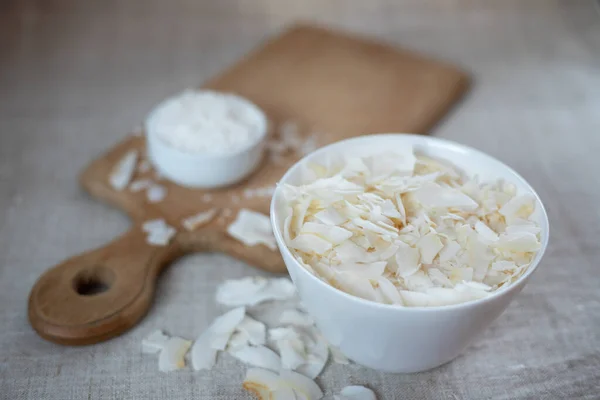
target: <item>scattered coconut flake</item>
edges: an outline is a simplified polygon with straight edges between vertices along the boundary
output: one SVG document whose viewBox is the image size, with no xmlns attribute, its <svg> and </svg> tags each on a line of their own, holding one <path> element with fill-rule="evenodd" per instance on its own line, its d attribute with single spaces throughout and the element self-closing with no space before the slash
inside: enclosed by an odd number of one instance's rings
<svg viewBox="0 0 600 400">
<path fill-rule="evenodd" d="M 250 365 L 274 371 L 279 371 L 281 368 L 281 359 L 274 351 L 265 346 L 248 346 L 250 345 L 230 350 L 229 353 L 238 360 Z"/>
<path fill-rule="evenodd" d="M 211 347 L 216 350 L 223 350 L 225 349 L 230 338 L 237 326 L 241 323 L 245 316 L 245 307 L 238 307 L 227 312 L 216 319 L 211 325 L 210 329 L 212 334 L 211 341 Z"/>
<path fill-rule="evenodd" d="M 191 349 L 191 359 L 193 370 L 211 370 L 216 363 L 217 351 L 211 347 L 211 342 L 213 334 L 210 328 L 207 328 L 196 340 Z"/>
<path fill-rule="evenodd" d="M 130 150 L 121 158 L 113 168 L 109 176 L 109 182 L 113 189 L 120 191 L 125 189 L 131 180 L 135 171 L 138 155 L 138 150 Z"/>
<path fill-rule="evenodd" d="M 243 388 L 256 395 L 259 399 L 264 400 L 278 399 L 285 400 L 293 400 L 297 398 L 305 400 L 318 400 L 323 397 L 323 393 L 315 382 L 299 374 L 292 371 L 282 370 L 278 375 L 268 370 L 256 368 L 252 368 L 247 371 L 245 379 L 243 383 Z"/>
<path fill-rule="evenodd" d="M 155 330 L 146 338 L 142 340 L 142 353 L 149 354 L 157 353 L 163 349 L 168 341 L 170 337 L 166 335 L 160 330 Z"/>
<path fill-rule="evenodd" d="M 282 313 L 280 317 L 280 323 L 283 325 L 306 326 L 311 326 L 315 324 L 314 319 L 309 315 L 301 312 L 295 309 L 290 309 L 292 310 L 287 310 Z"/>
<path fill-rule="evenodd" d="M 266 328 L 265 324 L 250 317 L 247 314 L 242 321 L 238 324 L 237 329 L 247 339 L 248 343 L 256 346 L 260 345 L 264 345 L 266 342 Z"/>
<path fill-rule="evenodd" d="M 217 287 L 216 300 L 221 304 L 228 306 L 253 306 L 266 301 L 273 300 L 285 300 L 294 298 L 296 293 L 293 283 L 288 278 L 274 278 L 269 280 L 261 277 L 255 277 L 251 278 L 244 278 L 237 280 L 229 280 L 225 282 Z"/>
<path fill-rule="evenodd" d="M 281 370 L 279 376 L 286 386 L 290 387 L 300 396 L 306 399 L 315 400 L 321 399 L 323 396 L 323 392 L 313 380 L 299 373 L 288 370 Z"/>
<path fill-rule="evenodd" d="M 286 328 L 277 328 L 270 331 L 270 338 L 274 341 L 281 358 L 281 367 L 284 369 L 293 370 L 306 363 L 307 361 L 307 354 L 305 349 L 305 345 L 299 334 L 294 329 Z M 280 331 L 284 329 L 290 332 L 283 335 L 273 333 L 277 330 Z"/>
<path fill-rule="evenodd" d="M 174 228 L 166 224 L 165 219 L 152 219 L 154 220 L 145 221 L 142 225 L 142 230 L 147 233 L 146 242 L 151 245 L 158 246 L 164 246 L 168 244 L 177 232 Z"/>
<path fill-rule="evenodd" d="M 167 194 L 167 188 L 159 184 L 153 184 L 146 190 L 146 195 L 148 202 L 153 203 L 157 203 L 163 201 Z"/>
<path fill-rule="evenodd" d="M 203 194 L 202 198 L 203 202 L 210 202 L 212 199 L 212 195 L 208 193 L 204 194 Z"/>
<path fill-rule="evenodd" d="M 517 194 L 516 186 L 505 182 L 480 182 L 476 176 L 471 178 L 447 162 L 433 159 L 423 155 L 413 155 L 412 148 L 408 147 L 360 157 L 329 157 L 321 164 L 306 164 L 302 170 L 302 185 L 281 184 L 282 193 L 287 205 L 284 214 L 284 241 L 300 264 L 310 272 L 338 288 L 364 299 L 400 306 L 434 306 L 464 302 L 484 297 L 521 276 L 541 246 L 540 228 L 532 218 L 536 203 L 533 196 Z M 464 282 L 476 282 L 491 287 L 489 291 L 467 286 Z"/>
<path fill-rule="evenodd" d="M 129 190 L 132 192 L 139 192 L 143 190 L 145 190 L 151 186 L 152 182 L 150 179 L 139 179 L 131 182 L 129 186 Z"/>
<path fill-rule="evenodd" d="M 319 376 L 326 364 L 329 356 L 329 345 L 322 335 L 319 332 L 313 331 L 311 340 L 307 340 L 305 343 L 307 355 L 307 363 L 299 366 L 296 371 L 309 378 L 314 379 Z"/>
<path fill-rule="evenodd" d="M 263 214 L 247 209 L 241 209 L 238 214 L 236 220 L 228 226 L 227 231 L 229 235 L 247 246 L 254 246 L 259 244 L 263 244 L 272 250 L 277 250 L 277 245 L 272 230 L 269 217 Z"/>
<path fill-rule="evenodd" d="M 159 355 L 159 370 L 162 372 L 168 372 L 177 370 L 185 367 L 185 356 L 192 344 L 192 342 L 178 337 L 171 337 L 164 346 Z"/>
<path fill-rule="evenodd" d="M 281 386 L 279 376 L 273 372 L 269 370 L 257 368 L 252 368 L 247 370 L 245 378 L 243 382 L 243 388 L 248 391 L 256 395 L 261 400 L 271 400 L 271 393 L 277 390 Z"/>
<path fill-rule="evenodd" d="M 340 397 L 339 395 L 340 400 L 376 400 L 376 396 L 374 392 L 368 388 L 361 386 L 348 386 L 343 388 L 340 392 Z"/>
<path fill-rule="evenodd" d="M 207 224 L 213 220 L 217 213 L 217 208 L 211 208 L 211 209 L 201 212 L 186 218 L 182 222 L 182 224 L 186 230 L 190 231 L 194 231 L 198 228 Z"/>
</svg>

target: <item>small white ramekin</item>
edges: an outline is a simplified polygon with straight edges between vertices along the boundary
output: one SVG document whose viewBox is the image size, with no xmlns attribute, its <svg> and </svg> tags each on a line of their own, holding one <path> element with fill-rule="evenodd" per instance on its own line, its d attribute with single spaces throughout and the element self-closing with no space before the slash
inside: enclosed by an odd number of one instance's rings
<svg viewBox="0 0 600 400">
<path fill-rule="evenodd" d="M 338 142 L 322 148 L 308 155 L 289 169 L 279 183 L 301 184 L 302 165 L 308 162 L 322 162 L 331 154 L 360 155 L 410 145 L 420 152 L 451 162 L 468 173 L 477 174 L 484 180 L 504 179 L 515 184 L 519 193 L 531 193 L 538 202 L 533 217 L 542 229 L 541 236 L 542 246 L 527 271 L 513 284 L 497 291 L 485 298 L 461 304 L 436 307 L 404 307 L 382 304 L 362 299 L 346 293 L 331 286 L 310 273 L 297 262 L 285 244 L 282 233 L 285 216 L 285 203 L 280 185 L 276 188 L 271 205 L 271 220 L 276 240 L 290 275 L 308 312 L 314 317 L 318 327 L 330 343 L 338 347 L 348 357 L 359 364 L 382 371 L 398 373 L 409 373 L 427 370 L 449 362 L 460 354 L 476 336 L 492 323 L 507 307 L 511 301 L 523 288 L 538 265 L 548 245 L 549 233 L 549 224 L 546 212 L 539 197 L 534 190 L 518 173 L 499 161 L 475 149 L 445 140 L 425 136 L 404 134 L 385 134 L 364 136 Z"/>
<path fill-rule="evenodd" d="M 262 110 L 252 103 L 241 98 L 260 118 L 261 122 L 259 128 L 261 132 L 254 141 L 233 153 L 219 154 L 192 152 L 185 152 L 170 145 L 153 132 L 151 124 L 145 123 L 146 138 L 148 158 L 158 172 L 168 179 L 182 186 L 207 189 L 228 186 L 243 180 L 257 168 L 261 161 L 265 151 L 265 145 L 268 127 L 267 118 Z"/>
</svg>

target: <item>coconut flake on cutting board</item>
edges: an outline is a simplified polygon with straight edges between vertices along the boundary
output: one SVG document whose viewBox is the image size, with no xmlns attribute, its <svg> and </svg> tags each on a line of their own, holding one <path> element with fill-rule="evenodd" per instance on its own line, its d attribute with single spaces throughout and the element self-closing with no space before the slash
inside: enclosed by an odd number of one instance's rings
<svg viewBox="0 0 600 400">
<path fill-rule="evenodd" d="M 228 226 L 227 231 L 229 235 L 247 246 L 254 246 L 259 244 L 263 244 L 272 250 L 277 250 L 277 245 L 272 230 L 269 217 L 263 214 L 247 209 L 241 209 L 238 213 L 236 220 Z"/>
<path fill-rule="evenodd" d="M 146 196 L 149 203 L 157 203 L 163 201 L 167 194 L 167 188 L 159 184 L 154 183 L 149 186 L 146 191 Z"/>
<path fill-rule="evenodd" d="M 151 245 L 158 246 L 163 246 L 167 245 L 176 234 L 176 229 L 166 224 L 165 219 L 154 219 L 144 222 L 142 225 L 142 230 L 147 233 L 146 242 Z"/>
<path fill-rule="evenodd" d="M 196 214 L 183 219 L 182 224 L 185 229 L 189 231 L 193 231 L 197 229 L 202 226 L 206 225 L 213 220 L 216 215 L 218 210 L 216 208 L 212 208 L 205 211 L 200 212 Z"/>
<path fill-rule="evenodd" d="M 121 158 L 113 168 L 109 176 L 109 182 L 113 189 L 120 191 L 125 189 L 133 177 L 138 157 L 138 150 L 130 150 Z"/>
<path fill-rule="evenodd" d="M 129 186 L 129 190 L 134 193 L 142 191 L 147 189 L 152 185 L 152 181 L 149 179 L 139 179 L 131 182 Z"/>
</svg>

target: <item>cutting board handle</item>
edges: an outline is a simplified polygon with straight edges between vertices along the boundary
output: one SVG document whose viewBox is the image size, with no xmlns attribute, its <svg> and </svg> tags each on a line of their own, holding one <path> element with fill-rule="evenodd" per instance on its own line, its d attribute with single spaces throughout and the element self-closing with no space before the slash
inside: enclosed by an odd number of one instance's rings
<svg viewBox="0 0 600 400">
<path fill-rule="evenodd" d="M 151 304 L 158 274 L 163 267 L 183 253 L 176 240 L 165 246 L 151 246 L 146 243 L 146 234 L 136 225 L 133 229 L 101 248 L 78 255 L 50 269 L 40 277 L 32 289 L 29 297 L 28 312 L 30 323 L 41 336 L 53 342 L 68 345 L 83 345 L 96 343 L 118 335 L 131 327 L 145 315 Z"/>
</svg>

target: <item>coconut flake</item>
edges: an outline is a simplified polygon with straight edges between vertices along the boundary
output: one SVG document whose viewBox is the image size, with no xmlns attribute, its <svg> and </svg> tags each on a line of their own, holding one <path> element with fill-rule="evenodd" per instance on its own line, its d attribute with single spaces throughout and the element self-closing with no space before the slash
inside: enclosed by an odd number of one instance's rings
<svg viewBox="0 0 600 400">
<path fill-rule="evenodd" d="M 535 234 L 527 232 L 520 233 L 506 234 L 500 237 L 496 244 L 496 247 L 502 250 L 507 250 L 517 252 L 533 252 L 539 250 L 541 246 L 541 244 Z"/>
<path fill-rule="evenodd" d="M 290 309 L 292 310 L 287 310 L 282 313 L 279 319 L 281 325 L 288 325 L 301 326 L 299 327 L 306 326 L 310 326 L 314 325 L 314 319 L 309 315 L 301 312 L 295 309 Z"/>
<path fill-rule="evenodd" d="M 182 220 L 182 224 L 186 230 L 190 231 L 194 231 L 198 228 L 207 224 L 214 219 L 217 213 L 217 208 L 211 208 L 211 209 L 201 212 L 186 218 Z"/>
<path fill-rule="evenodd" d="M 444 263 L 454 258 L 457 254 L 461 247 L 455 240 L 448 240 L 441 251 L 438 253 L 439 259 L 441 263 Z"/>
<path fill-rule="evenodd" d="M 269 217 L 263 214 L 247 209 L 241 209 L 238 214 L 236 220 L 228 226 L 227 231 L 229 235 L 247 246 L 253 246 L 262 244 L 275 251 L 277 247 L 273 234 Z"/>
<path fill-rule="evenodd" d="M 258 346 L 259 345 L 264 345 L 266 342 L 266 328 L 265 324 L 250 317 L 247 314 L 243 319 L 237 326 L 237 330 L 244 335 L 247 339 L 248 343 Z"/>
<path fill-rule="evenodd" d="M 245 278 L 238 280 L 229 280 L 218 286 L 216 297 L 218 303 L 228 306 L 253 306 L 265 301 L 274 300 L 283 300 L 292 299 L 295 295 L 295 288 L 292 282 L 286 278 L 276 278 L 268 280 L 261 277 L 256 277 L 252 278 Z"/>
<path fill-rule="evenodd" d="M 333 244 L 334 246 L 341 243 L 353 236 L 352 232 L 340 227 L 311 222 L 306 222 L 303 226 L 301 230 L 301 234 L 311 234 L 316 235 Z"/>
<path fill-rule="evenodd" d="M 398 267 L 397 271 L 397 275 L 404 278 L 409 276 L 417 272 L 420 268 L 420 262 L 421 254 L 419 250 L 408 245 L 402 242 L 398 242 L 399 246 L 398 252 L 396 254 L 395 259 Z"/>
<path fill-rule="evenodd" d="M 520 219 L 526 219 L 533 213 L 535 206 L 535 200 L 532 196 L 526 195 L 518 196 L 512 198 L 505 204 L 499 209 L 499 213 L 505 217 L 509 223 L 515 220 Z"/>
<path fill-rule="evenodd" d="M 281 361 L 279 356 L 272 350 L 264 346 L 245 346 L 240 348 L 230 350 L 229 352 L 232 356 L 245 363 L 254 366 L 274 371 L 279 371 L 281 368 Z"/>
<path fill-rule="evenodd" d="M 191 349 L 191 357 L 192 367 L 196 370 L 210 370 L 215 365 L 216 361 L 217 351 L 211 347 L 212 333 L 210 328 L 204 331 L 195 341 Z"/>
<path fill-rule="evenodd" d="M 440 239 L 438 235 L 433 233 L 429 233 L 420 239 L 417 243 L 417 247 L 420 253 L 422 263 L 427 264 L 431 264 L 439 252 L 444 246 Z"/>
<path fill-rule="evenodd" d="M 315 218 L 324 224 L 332 226 L 338 226 L 343 224 L 348 220 L 332 207 L 329 207 L 315 214 Z"/>
<path fill-rule="evenodd" d="M 231 310 L 217 318 L 212 324 L 210 328 L 212 336 L 210 341 L 212 349 L 219 350 L 223 350 L 225 349 L 230 338 L 236 328 L 242 321 L 245 315 L 245 307 L 239 307 Z"/>
<path fill-rule="evenodd" d="M 387 304 L 392 304 L 403 305 L 402 297 L 400 295 L 398 290 L 391 281 L 384 277 L 380 277 L 377 281 L 378 288 L 381 293 L 383 298 Z"/>
<path fill-rule="evenodd" d="M 163 201 L 167 194 L 167 189 L 163 186 L 159 184 L 153 184 L 147 189 L 146 194 L 146 196 L 149 203 L 157 203 Z"/>
<path fill-rule="evenodd" d="M 149 335 L 144 339 L 142 341 L 142 353 L 149 354 L 157 353 L 162 350 L 165 346 L 169 339 L 169 336 L 165 335 L 161 330 L 155 330 Z"/>
<path fill-rule="evenodd" d="M 138 157 L 138 150 L 130 150 L 121 158 L 113 168 L 109 176 L 109 182 L 113 189 L 120 191 L 125 189 L 133 177 Z"/>
<path fill-rule="evenodd" d="M 164 346 L 159 355 L 159 370 L 162 372 L 168 372 L 177 370 L 185 367 L 185 356 L 193 342 L 177 337 L 171 337 Z"/>
<path fill-rule="evenodd" d="M 370 389 L 363 386 L 345 386 L 340 392 L 341 400 L 377 400 L 375 393 Z"/>
<path fill-rule="evenodd" d="M 311 379 L 314 379 L 320 375 L 327 362 L 329 355 L 329 345 L 320 333 L 314 331 L 312 335 L 312 340 L 308 340 L 305 342 L 306 350 L 308 354 L 306 363 L 296 368 L 297 372 Z"/>
<path fill-rule="evenodd" d="M 323 398 L 323 392 L 314 381 L 301 374 L 287 370 L 281 370 L 279 377 L 284 383 L 284 385 L 291 387 L 298 395 L 310 400 L 317 400 Z"/>
<path fill-rule="evenodd" d="M 167 225 L 164 219 L 155 219 L 153 220 L 145 221 L 141 227 L 143 231 L 147 233 L 146 240 L 147 243 L 154 246 L 163 246 L 167 245 L 176 234 L 177 232 L 172 226 Z"/>
<path fill-rule="evenodd" d="M 331 243 L 315 235 L 309 234 L 298 234 L 290 243 L 290 247 L 299 251 L 310 254 L 317 254 L 322 255 L 333 247 Z"/>
<path fill-rule="evenodd" d="M 495 232 L 484 223 L 478 220 L 475 224 L 475 231 L 485 240 L 486 240 L 490 242 L 494 242 L 498 240 L 498 234 Z"/>
<path fill-rule="evenodd" d="M 468 210 L 472 210 L 478 207 L 478 204 L 471 198 L 467 195 L 456 189 L 445 187 L 435 183 L 427 183 L 413 193 L 414 198 L 426 208 L 455 208 Z"/>
<path fill-rule="evenodd" d="M 131 182 L 129 186 L 129 190 L 134 193 L 139 192 L 148 188 L 151 186 L 152 182 L 150 179 L 139 179 Z"/>
<path fill-rule="evenodd" d="M 273 372 L 265 369 L 255 368 L 251 368 L 246 371 L 246 376 L 243 382 L 243 388 L 248 391 L 256 395 L 261 400 L 270 400 L 271 392 L 275 391 L 281 385 L 279 376 Z"/>
</svg>

